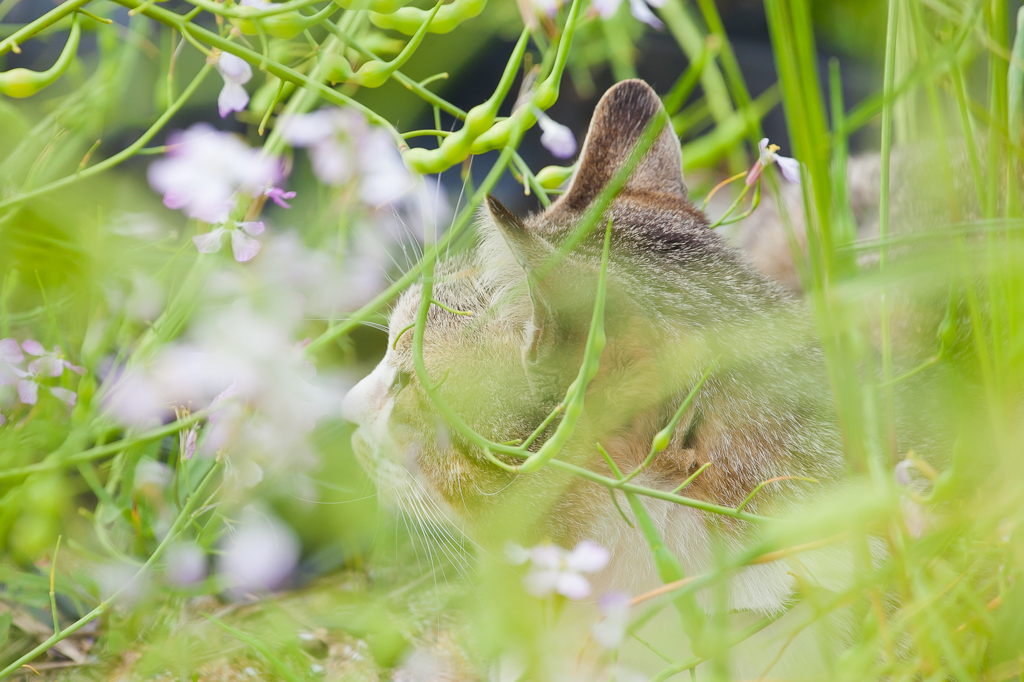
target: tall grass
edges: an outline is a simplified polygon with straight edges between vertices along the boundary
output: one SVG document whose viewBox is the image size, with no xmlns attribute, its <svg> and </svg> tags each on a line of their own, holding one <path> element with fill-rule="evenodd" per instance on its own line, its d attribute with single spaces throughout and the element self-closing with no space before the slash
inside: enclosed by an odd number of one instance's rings
<svg viewBox="0 0 1024 682">
<path fill-rule="evenodd" d="M 753 163 L 764 115 L 780 95 L 792 148 L 803 169 L 803 216 L 786 216 L 775 175 L 765 173 L 763 196 L 780 210 L 827 367 L 848 466 L 844 490 L 801 519 L 777 520 L 637 485 L 611 462 L 612 478 L 558 460 L 603 347 L 602 296 L 595 308 L 584 364 L 564 403 L 566 416 L 538 452 L 478 435 L 432 393 L 451 425 L 490 453 L 525 459 L 518 467 L 492 456 L 494 465 L 541 476 L 557 471 L 624 493 L 665 586 L 634 598 L 626 645 L 602 654 L 588 634 L 595 614 L 570 603 L 525 597 L 518 576 L 484 539 L 465 536 L 429 508 L 409 518 L 378 507 L 333 404 L 312 431 L 291 430 L 264 455 L 276 391 L 248 394 L 232 444 L 201 456 L 220 418 L 208 395 L 159 424 L 129 424 L 110 416 L 111 386 L 119 375 L 157 366 L 173 350 L 229 338 L 236 353 L 306 400 L 307 360 L 331 380 L 318 387 L 333 400 L 385 350 L 379 326 L 395 296 L 423 277 L 426 284 L 412 337 L 420 355 L 436 259 L 468 246 L 468 224 L 506 169 L 546 206 L 566 168 L 530 169 L 516 149 L 570 81 L 582 90 L 596 67 L 631 76 L 645 40 L 625 5 L 608 21 L 577 0 L 550 17 L 497 3 L 456 1 L 437 10 L 455 30 L 426 41 L 408 62 L 385 64 L 434 8 L 394 8 L 384 0 L 333 5 L 298 0 L 267 10 L 196 0 L 188 8 L 127 0 L 87 4 L 74 0 L 23 26 L 6 26 L 0 56 L 47 32 L 60 36 L 74 13 L 98 45 L 37 97 L 0 102 L 0 338 L 38 339 L 87 371 L 44 378 L 36 404 L 20 402 L 12 383 L 0 391 L 0 677 L 41 673 L 69 679 L 236 679 L 239 674 L 277 679 L 375 679 L 425 643 L 456 652 L 497 679 L 517 679 L 521 668 L 554 679 L 586 656 L 599 661 L 603 675 L 623 679 L 641 669 L 645 679 L 731 679 L 735 652 L 767 631 L 771 647 L 783 651 L 807 630 L 825 668 L 785 668 L 769 657 L 760 678 L 1004 680 L 1024 675 L 1021 401 L 1024 395 L 1024 248 L 1020 183 L 1024 93 L 1024 11 L 1014 18 L 1007 0 L 888 0 L 878 93 L 847 109 L 838 60 L 823 74 L 808 0 L 765 0 L 779 89 L 752 98 L 714 0 L 667 0 L 657 12 L 690 64 L 664 98 L 682 145 L 689 177 L 739 174 Z M 294 241 L 275 235 L 252 264 L 196 252 L 190 237 L 214 228 L 165 209 L 137 175 L 172 148 L 150 145 L 187 116 L 213 118 L 217 50 L 239 57 L 255 71 L 252 103 L 237 115 L 250 143 L 285 159 L 299 194 L 290 213 L 247 198 L 234 204 L 228 225 L 265 215 L 276 233 L 301 225 Z M 360 112 L 402 152 L 413 177 L 461 168 L 464 184 L 447 231 L 426 219 L 413 235 L 400 208 L 374 212 L 359 198 L 359 173 L 335 188 L 319 184 L 278 123 L 327 103 Z M 724 599 L 728 577 L 741 568 L 832 546 L 847 547 L 856 562 L 841 589 L 805 570 L 788 612 L 759 617 L 696 608 L 698 592 Z M 733 555 L 722 548 L 707 574 L 685 576 L 640 502 L 645 495 L 765 527 L 756 544 Z M 256 527 L 279 543 L 302 542 L 302 561 L 255 600 L 232 591 L 228 568 L 234 542 Z M 520 40 L 490 98 L 467 112 L 448 101 L 437 84 L 466 66 L 489 39 L 518 35 Z M 858 152 L 881 153 L 876 236 L 858 224 L 847 161 Z M 527 52 L 539 71 L 527 105 L 499 118 Z M 631 169 L 627 164 L 600 196 L 576 237 L 594 230 Z M 263 356 L 217 323 L 224 319 L 282 341 Z M 354 273 L 375 257 L 394 279 L 366 283 Z M 296 270 L 317 273 L 345 296 L 317 302 L 322 279 L 310 286 Z M 478 187 L 473 186 L 471 168 L 489 149 L 501 152 Z M 878 149 L 850 151 L 852 135 L 880 131 Z M 331 68 L 337 57 L 372 65 L 362 76 Z M 652 125 L 628 162 L 635 165 L 660 128 Z M 674 603 L 682 618 L 666 630 L 658 613 Z M 185 580 L 185 555 L 209 569 Z M 434 129 L 414 131 L 410 122 L 433 114 Z M 73 409 L 60 402 L 61 389 L 78 393 Z M 368 73 L 375 68 L 387 77 L 378 91 Z M 187 453 L 199 424 L 199 455 Z M 441 112 L 457 121 L 453 130 L 442 129 Z M 928 159 L 911 173 L 904 159 Z M 695 197 L 715 183 L 696 183 Z"/>
</svg>

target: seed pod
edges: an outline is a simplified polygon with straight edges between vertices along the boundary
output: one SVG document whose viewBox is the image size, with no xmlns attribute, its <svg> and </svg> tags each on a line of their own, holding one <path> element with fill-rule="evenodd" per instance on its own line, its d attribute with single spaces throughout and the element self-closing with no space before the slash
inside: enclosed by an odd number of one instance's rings
<svg viewBox="0 0 1024 682">
<path fill-rule="evenodd" d="M 449 4 L 442 7 L 428 28 L 431 33 L 440 34 L 448 33 L 457 27 L 463 22 L 480 14 L 486 6 L 487 0 L 455 0 Z M 370 20 L 375 26 L 385 29 L 393 29 L 408 35 L 413 35 L 425 21 L 430 12 L 426 10 L 417 8 L 403 8 L 391 13 L 371 13 Z"/>
<path fill-rule="evenodd" d="M 408 4 L 409 0 L 333 0 L 336 4 L 346 9 L 369 10 L 376 13 L 385 14 L 391 14 Z"/>
<path fill-rule="evenodd" d="M 548 166 L 539 171 L 536 175 L 539 184 L 545 189 L 557 189 L 570 177 L 574 171 L 574 167 Z"/>
<path fill-rule="evenodd" d="M 29 97 L 56 81 L 69 66 L 77 50 L 81 32 L 77 13 L 74 17 L 68 41 L 57 60 L 52 67 L 44 71 L 38 72 L 23 68 L 16 68 L 0 74 L 0 93 L 10 97 L 19 98 Z"/>
</svg>

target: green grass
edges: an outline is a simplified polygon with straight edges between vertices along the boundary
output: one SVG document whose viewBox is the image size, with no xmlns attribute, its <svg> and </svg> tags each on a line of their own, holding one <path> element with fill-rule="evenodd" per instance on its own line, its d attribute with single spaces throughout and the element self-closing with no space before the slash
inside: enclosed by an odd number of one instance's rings
<svg viewBox="0 0 1024 682">
<path fill-rule="evenodd" d="M 223 299 L 225 283 L 263 319 L 274 319 L 324 375 L 364 373 L 387 341 L 362 323 L 380 321 L 397 294 L 432 271 L 437 257 L 459 247 L 479 205 L 510 164 L 534 194 L 545 190 L 514 150 L 536 121 L 528 107 L 508 120 L 494 119 L 520 65 L 517 51 L 492 98 L 466 113 L 448 101 L 438 73 L 464 71 L 490 38 L 516 36 L 540 71 L 534 104 L 547 109 L 570 82 L 582 90 L 597 67 L 630 76 L 645 40 L 625 5 L 610 23 L 591 16 L 580 0 L 524 31 L 514 3 L 494 1 L 451 33 L 429 37 L 378 91 L 328 83 L 322 54 L 373 59 L 386 35 L 365 10 L 341 10 L 287 39 L 265 28 L 241 40 L 230 32 L 232 9 L 214 24 L 208 2 L 200 18 L 148 2 L 95 0 L 88 12 L 103 18 L 122 6 L 139 10 L 125 29 L 82 15 L 77 19 L 98 45 L 44 92 L 24 100 L 0 99 L 0 336 L 58 344 L 86 375 L 65 374 L 47 385 L 78 392 L 72 409 L 42 389 L 36 406 L 18 405 L 11 387 L 2 387 L 0 437 L 0 675 L 34 676 L 23 662 L 54 679 L 249 679 L 374 679 L 425 641 L 468 652 L 482 668 L 514 649 L 533 664 L 571 664 L 584 646 L 593 615 L 570 604 L 526 599 L 516 574 L 497 556 L 428 524 L 419 527 L 379 506 L 349 444 L 350 428 L 329 417 L 301 442 L 317 461 L 303 467 L 284 456 L 269 460 L 263 480 L 247 488 L 233 456 L 179 458 L 189 428 L 208 414 L 184 414 L 166 427 L 125 429 L 104 416 L 97 391 L 110 361 L 141 367 L 196 330 Z M 1020 678 L 1024 656 L 1024 465 L 1024 221 L 1021 202 L 1024 36 L 1007 0 L 893 0 L 822 8 L 805 0 L 764 0 L 779 81 L 777 91 L 752 99 L 713 0 L 669 0 L 658 14 L 693 66 L 668 94 L 690 177 L 720 178 L 751 166 L 767 108 L 780 96 L 794 156 L 802 162 L 807 252 L 796 256 L 842 428 L 849 488 L 803 518 L 779 522 L 605 477 L 556 459 L 569 428 L 531 457 L 522 447 L 491 442 L 448 416 L 468 438 L 546 473 L 570 474 L 626 492 L 667 588 L 638 605 L 622 660 L 648 667 L 650 679 L 729 679 L 730 650 L 769 626 L 777 643 L 844 618 L 849 635 L 818 641 L 828 680 L 999 680 Z M 238 115 L 250 143 L 275 154 L 287 150 L 276 116 L 308 112 L 326 103 L 359 108 L 399 145 L 421 115 L 450 113 L 464 132 L 437 131 L 438 147 L 412 153 L 418 166 L 454 170 L 484 148 L 504 150 L 481 187 L 466 187 L 451 228 L 419 254 L 408 242 L 393 281 L 349 306 L 292 318 L 279 298 L 282 274 L 232 262 L 228 251 L 201 257 L 190 243 L 197 224 L 161 207 L 142 175 L 174 115 L 210 117 L 221 84 L 203 52 L 226 50 L 253 64 L 253 106 Z M 204 550 L 214 567 L 250 502 L 291 526 L 305 548 L 299 582 L 250 604 L 229 602 L 215 574 L 183 588 L 163 577 L 161 556 L 180 536 Z M 722 597 L 727 577 L 742 567 L 832 544 L 848 546 L 856 560 L 849 583 L 837 591 L 801 576 L 795 619 L 745 621 L 735 614 L 704 617 L 692 608 L 698 589 Z M 361 239 L 376 229 L 353 187 L 318 186 L 300 154 L 289 186 L 300 191 L 291 212 L 266 208 L 276 234 L 301 224 L 298 242 L 339 272 L 355 271 Z M 723 547 L 711 572 L 687 577 L 642 512 L 644 494 L 765 526 L 757 544 L 731 555 Z M 830 24 L 841 10 L 887 22 L 857 47 L 876 58 L 880 90 L 850 109 L 843 101 L 841 60 L 820 73 L 816 29 L 851 40 L 848 27 Z M 866 128 L 882 157 L 877 236 L 858 236 L 846 169 L 851 137 Z M 896 197 L 900 153 L 925 148 L 933 161 L 919 188 L 945 222 L 934 229 L 907 233 Z M 26 27 L 4 27 L 0 57 L 38 33 L 68 24 L 69 3 Z M 109 228 L 125 213 L 153 214 L 161 226 L 152 238 L 121 237 Z M 920 433 L 930 452 L 915 461 L 916 489 L 899 487 L 892 472 Z M 140 572 L 128 602 L 101 584 L 118 567 Z M 588 235 L 626 178 L 620 172 L 579 231 Z M 600 313 L 594 312 L 594 343 L 577 380 L 585 385 L 598 362 Z M 148 487 L 140 480 L 153 459 L 170 464 L 165 482 Z M 162 293 L 153 315 L 140 314 L 146 278 Z M 432 295 L 427 286 L 413 335 L 419 345 Z M 909 309 L 921 319 L 910 344 L 901 330 Z M 684 617 L 664 626 L 659 614 L 675 602 Z M 779 189 L 766 172 L 763 201 L 774 201 Z M 586 408 L 570 389 L 565 412 Z M 259 207 L 239 204 L 233 217 L 258 213 Z M 297 3 L 304 17 L 326 4 Z M 690 187 L 696 201 L 716 183 Z M 763 677 L 792 676 L 767 666 Z"/>
</svg>

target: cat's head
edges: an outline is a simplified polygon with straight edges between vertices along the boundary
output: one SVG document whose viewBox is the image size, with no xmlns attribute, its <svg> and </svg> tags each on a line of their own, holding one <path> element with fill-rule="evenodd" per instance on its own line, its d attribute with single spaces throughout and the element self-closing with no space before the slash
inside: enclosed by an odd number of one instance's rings
<svg viewBox="0 0 1024 682">
<path fill-rule="evenodd" d="M 473 251 L 443 260 L 437 266 L 432 299 L 423 336 L 423 360 L 428 374 L 452 409 L 478 433 L 496 442 L 523 441 L 560 402 L 579 369 L 598 284 L 604 228 L 610 217 L 612 228 L 605 327 L 608 343 L 600 358 L 600 369 L 588 392 L 585 415 L 562 457 L 585 462 L 596 454 L 596 441 L 620 452 L 645 438 L 643 450 L 695 373 L 707 365 L 709 352 L 702 340 L 706 332 L 764 307 L 778 292 L 747 269 L 708 226 L 705 217 L 687 198 L 679 142 L 667 124 L 591 234 L 552 266 L 556 252 L 573 234 L 582 216 L 628 156 L 649 123 L 664 114 L 660 100 L 647 84 L 633 79 L 612 87 L 597 105 L 576 172 L 564 194 L 546 211 L 520 220 L 491 198 L 479 219 L 479 242 Z M 421 488 L 459 510 L 474 510 L 508 488 L 511 476 L 491 463 L 440 416 L 415 375 L 412 326 L 423 290 L 417 284 L 403 293 L 390 318 L 388 351 L 376 369 L 352 390 L 342 407 L 345 418 L 360 425 L 353 441 L 366 469 L 378 475 L 381 491 Z M 565 482 L 531 476 L 515 485 L 521 495 L 555 504 Z"/>
</svg>

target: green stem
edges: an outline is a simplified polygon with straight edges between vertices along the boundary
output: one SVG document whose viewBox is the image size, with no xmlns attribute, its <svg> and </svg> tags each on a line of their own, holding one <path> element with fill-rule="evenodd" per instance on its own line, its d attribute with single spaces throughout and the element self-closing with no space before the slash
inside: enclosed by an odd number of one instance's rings
<svg viewBox="0 0 1024 682">
<path fill-rule="evenodd" d="M 176 421 L 156 429 L 131 437 L 88 449 L 69 456 L 56 458 L 35 464 L 0 471 L 0 481 L 29 475 L 41 472 L 58 470 L 66 466 L 86 462 L 119 452 L 134 445 L 160 439 L 166 436 L 171 435 L 201 420 L 206 416 L 204 412 L 197 412 L 184 419 Z"/>
<path fill-rule="evenodd" d="M 135 154 L 161 130 L 191 97 L 212 69 L 212 65 L 206 64 L 173 104 L 133 143 L 122 151 L 95 165 L 42 186 L 5 199 L 0 200 L 0 210 L 36 197 L 70 185 L 98 174 L 119 164 Z"/>
<path fill-rule="evenodd" d="M 893 88 L 895 71 L 899 0 L 889 0 L 883 85 L 883 99 L 881 133 L 881 161 L 879 207 L 879 272 L 883 282 L 888 264 L 889 251 L 887 241 L 889 233 L 891 148 L 892 144 Z M 883 285 L 880 304 L 880 326 L 885 418 L 889 456 L 895 458 L 896 442 L 893 396 L 891 385 L 893 378 L 892 349 L 890 329 L 890 314 L 886 289 Z"/>
<path fill-rule="evenodd" d="M 53 647 L 56 643 L 65 639 L 105 612 L 120 595 L 133 586 L 138 578 L 142 575 L 159 559 L 170 544 L 176 540 L 185 523 L 191 521 L 198 501 L 202 492 L 220 466 L 220 462 L 215 462 L 208 473 L 203 478 L 192 497 L 178 515 L 170 529 L 149 558 L 133 576 L 111 595 L 91 611 L 77 621 L 60 632 L 55 634 L 16 660 L 0 671 L 0 679 L 7 677 L 40 654 Z"/>
<path fill-rule="evenodd" d="M 12 50 L 20 51 L 17 47 L 19 43 L 24 41 L 55 23 L 88 3 L 91 0 L 70 0 L 47 12 L 41 17 L 23 27 L 0 42 L 0 56 Z"/>
<path fill-rule="evenodd" d="M 162 8 L 153 6 L 141 12 L 149 17 L 179 30 L 182 34 L 196 40 L 200 40 L 225 52 L 231 53 L 258 68 L 265 65 L 266 71 L 281 79 L 300 85 L 314 91 L 328 102 L 341 106 L 349 106 L 361 112 L 371 121 L 385 128 L 397 142 L 401 149 L 405 146 L 398 131 L 384 117 L 353 99 L 303 74 L 272 59 L 267 59 L 260 53 L 240 45 L 217 34 L 192 23 L 182 15 Z M 131 9 L 143 5 L 137 0 L 112 0 Z"/>
</svg>

